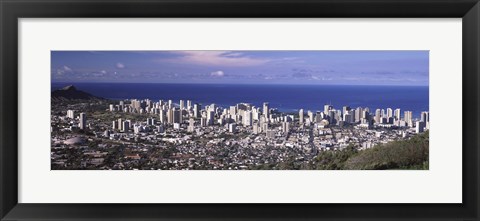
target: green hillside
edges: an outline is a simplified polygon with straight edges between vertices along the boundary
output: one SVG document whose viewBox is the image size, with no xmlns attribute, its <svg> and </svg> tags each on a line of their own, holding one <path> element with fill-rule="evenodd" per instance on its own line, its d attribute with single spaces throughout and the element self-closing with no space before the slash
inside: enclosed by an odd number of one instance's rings
<svg viewBox="0 0 480 221">
<path fill-rule="evenodd" d="M 376 146 L 367 150 L 357 151 L 352 148 L 347 148 L 341 151 L 328 151 L 322 152 L 317 156 L 315 165 L 316 169 L 333 170 L 371 170 L 394 169 L 405 169 L 428 170 L 429 148 L 429 135 L 428 131 L 422 134 L 416 135 L 408 140 L 390 142 L 390 143 Z"/>
</svg>

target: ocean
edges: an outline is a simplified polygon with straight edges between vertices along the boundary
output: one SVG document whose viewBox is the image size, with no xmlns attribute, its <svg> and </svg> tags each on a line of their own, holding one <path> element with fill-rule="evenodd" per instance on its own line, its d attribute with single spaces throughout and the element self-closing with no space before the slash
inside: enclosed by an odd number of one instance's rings
<svg viewBox="0 0 480 221">
<path fill-rule="evenodd" d="M 180 99 L 190 100 L 194 103 L 200 103 L 204 106 L 214 103 L 224 108 L 241 102 L 248 103 L 261 107 L 264 102 L 269 102 L 270 106 L 284 112 L 295 112 L 301 109 L 314 111 L 323 110 L 325 104 L 331 104 L 336 109 L 340 109 L 344 106 L 357 107 L 368 107 L 372 113 L 377 109 L 400 108 L 403 116 L 403 111 L 412 111 L 415 118 L 419 118 L 421 111 L 429 111 L 429 86 L 364 86 L 342 85 L 242 85 L 220 84 L 172 84 L 150 83 L 52 83 L 52 90 L 58 89 L 71 84 L 78 89 L 99 97 L 118 100 L 127 99 L 150 99 L 156 101 L 160 99 L 167 100 L 171 99 L 177 104 Z"/>
</svg>

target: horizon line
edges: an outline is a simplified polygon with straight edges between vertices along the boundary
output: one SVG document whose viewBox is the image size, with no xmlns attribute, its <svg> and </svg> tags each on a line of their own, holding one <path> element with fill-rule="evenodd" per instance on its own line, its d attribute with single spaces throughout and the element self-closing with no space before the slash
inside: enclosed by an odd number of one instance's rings
<svg viewBox="0 0 480 221">
<path fill-rule="evenodd" d="M 277 83 L 268 84 L 262 83 L 183 83 L 175 82 L 177 83 L 159 82 L 67 82 L 69 81 L 63 82 L 53 82 L 52 80 L 51 84 L 61 84 L 61 83 L 73 85 L 76 84 L 178 84 L 205 85 L 213 85 L 217 84 L 218 85 L 277 85 L 300 86 L 388 86 L 411 87 L 429 87 L 429 85 L 406 85 L 384 84 L 299 84 Z"/>
</svg>

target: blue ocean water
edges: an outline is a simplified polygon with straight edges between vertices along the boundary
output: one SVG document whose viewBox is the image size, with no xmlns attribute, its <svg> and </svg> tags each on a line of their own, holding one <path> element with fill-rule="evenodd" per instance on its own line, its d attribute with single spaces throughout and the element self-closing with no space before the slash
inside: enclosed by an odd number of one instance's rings
<svg viewBox="0 0 480 221">
<path fill-rule="evenodd" d="M 248 103 L 261 107 L 263 102 L 269 102 L 271 108 L 277 108 L 281 111 L 292 112 L 302 109 L 311 111 L 322 110 L 325 104 L 332 104 L 336 109 L 340 109 L 344 106 L 357 107 L 369 107 L 372 113 L 375 109 L 400 108 L 402 112 L 408 110 L 413 112 L 414 118 L 418 118 L 421 112 L 429 110 L 429 86 L 369 86 L 335 85 L 242 85 L 220 84 L 179 84 L 133 83 L 52 83 L 53 90 L 72 84 L 78 89 L 100 97 L 111 99 L 129 99 L 134 98 L 138 99 L 165 100 L 171 99 L 177 104 L 180 99 L 190 100 L 194 103 L 199 103 L 206 105 L 213 103 L 225 107 L 243 102 Z"/>
</svg>

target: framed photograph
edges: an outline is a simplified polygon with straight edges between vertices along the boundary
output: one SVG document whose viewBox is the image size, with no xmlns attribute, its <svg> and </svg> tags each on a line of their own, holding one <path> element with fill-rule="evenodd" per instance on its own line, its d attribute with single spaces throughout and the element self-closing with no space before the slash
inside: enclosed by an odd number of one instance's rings
<svg viewBox="0 0 480 221">
<path fill-rule="evenodd" d="M 389 0 L 369 1 L 204 1 L 100 1 L 78 0 L 50 1 L 6 1 L 1 1 L 1 135 L 0 212 L 2 220 L 92 220 L 115 219 L 138 220 L 271 220 L 275 219 L 314 220 L 432 220 L 436 219 L 479 220 L 479 52 L 480 5 L 477 0 L 454 1 L 437 0 L 393 1 Z"/>
</svg>

